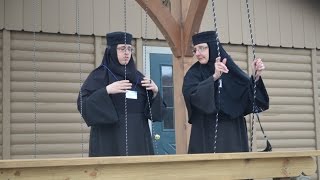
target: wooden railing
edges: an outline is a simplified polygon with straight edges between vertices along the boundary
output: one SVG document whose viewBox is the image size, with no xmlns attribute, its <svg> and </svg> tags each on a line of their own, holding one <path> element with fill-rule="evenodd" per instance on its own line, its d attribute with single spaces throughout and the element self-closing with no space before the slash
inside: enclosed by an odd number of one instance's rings
<svg viewBox="0 0 320 180">
<path fill-rule="evenodd" d="M 320 151 L 285 152 L 263 152 L 241 153 L 202 154 L 188 155 L 171 155 L 149 156 L 113 157 L 82 158 L 50 159 L 14 160 L 0 160 L 0 179 L 21 180 L 19 179 L 30 180 L 89 180 L 93 179 L 98 180 L 112 179 L 121 180 L 126 180 L 131 179 L 138 180 L 143 179 L 174 180 L 178 179 L 189 180 L 193 179 L 200 180 L 208 179 L 212 180 L 229 179 L 243 179 L 266 178 L 283 178 L 296 177 L 303 173 L 306 175 L 314 175 L 317 167 L 315 157 L 320 156 Z"/>
</svg>

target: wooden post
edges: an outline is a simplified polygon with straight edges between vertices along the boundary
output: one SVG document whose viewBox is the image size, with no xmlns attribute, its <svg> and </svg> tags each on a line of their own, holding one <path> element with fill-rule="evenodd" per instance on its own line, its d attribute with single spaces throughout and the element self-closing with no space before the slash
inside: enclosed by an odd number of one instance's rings
<svg viewBox="0 0 320 180">
<path fill-rule="evenodd" d="M 319 117 L 320 117 L 318 109 L 319 109 L 319 103 L 318 96 L 319 98 L 318 89 L 318 73 L 317 69 L 318 65 L 317 64 L 316 49 L 312 49 L 314 50 L 311 50 L 312 76 L 313 77 L 312 81 L 313 85 L 313 100 L 314 110 L 315 124 L 315 128 L 314 130 L 316 134 L 316 149 L 320 149 L 320 132 L 318 131 L 316 131 L 320 129 L 320 121 Z M 317 158 L 318 168 L 317 173 L 318 171 L 318 176 L 319 178 L 320 164 L 320 160 L 318 156 Z"/>
<path fill-rule="evenodd" d="M 4 30 L 3 31 L 3 67 L 2 71 L 3 73 L 2 80 L 3 90 L 2 88 L 3 93 L 3 97 L 2 101 L 3 105 L 3 115 L 2 130 L 3 134 L 2 135 L 3 139 L 2 150 L 3 154 L 2 155 L 3 159 L 10 159 L 11 157 L 11 127 L 10 128 L 11 120 L 11 110 L 10 106 L 11 102 L 10 97 L 10 80 L 10 67 L 11 61 L 10 63 L 11 56 L 10 58 L 11 40 L 11 36 L 10 31 Z"/>
</svg>

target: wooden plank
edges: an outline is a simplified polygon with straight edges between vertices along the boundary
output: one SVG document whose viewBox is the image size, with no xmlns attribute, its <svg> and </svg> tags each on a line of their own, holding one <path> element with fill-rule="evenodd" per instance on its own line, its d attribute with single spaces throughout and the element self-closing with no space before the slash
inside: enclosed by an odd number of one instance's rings
<svg viewBox="0 0 320 180">
<path fill-rule="evenodd" d="M 266 1 L 267 13 L 267 24 L 268 30 L 267 28 L 268 36 L 268 41 L 270 46 L 274 46 L 279 47 L 280 45 L 280 25 L 279 20 L 280 22 L 279 13 L 279 0 L 268 0 Z"/>
<path fill-rule="evenodd" d="M 279 0 L 279 5 L 280 27 L 280 42 L 282 47 L 292 47 L 292 25 L 291 21 L 292 22 L 290 10 L 291 3 L 289 2 L 292 0 Z"/>
<path fill-rule="evenodd" d="M 243 43 L 247 45 L 251 45 L 251 39 L 249 27 L 249 22 L 247 10 L 247 6 L 245 1 L 241 1 L 241 5 L 242 23 L 242 29 Z M 250 15 L 251 25 L 253 34 L 253 38 L 255 41 L 255 33 L 254 35 L 255 29 L 254 15 L 253 4 L 253 0 L 249 0 L 248 2 L 249 6 Z"/>
<path fill-rule="evenodd" d="M 4 5 L 5 3 L 5 28 L 8 30 L 19 30 L 23 29 L 23 0 L 5 0 Z"/>
<path fill-rule="evenodd" d="M 304 31 L 305 47 L 308 48 L 315 48 L 316 46 L 316 42 L 315 25 L 315 15 L 313 15 L 317 12 L 319 15 L 319 9 L 315 10 L 314 11 L 314 7 L 311 6 L 315 3 L 303 3 L 306 4 L 302 7 L 304 7 L 303 12 L 303 21 Z"/>
<path fill-rule="evenodd" d="M 76 0 L 71 0 L 67 1 L 63 0 L 60 0 L 60 10 L 59 23 L 60 21 L 59 30 L 60 32 L 66 34 L 72 34 L 76 33 L 76 20 L 77 22 L 76 13 Z"/>
<path fill-rule="evenodd" d="M 241 9 L 241 0 L 228 0 L 228 13 L 229 31 L 229 39 L 230 43 L 235 44 L 241 44 L 242 42 L 242 33 L 243 29 L 242 28 Z"/>
<path fill-rule="evenodd" d="M 254 1 L 254 9 L 253 7 L 254 13 L 255 30 L 256 38 L 256 44 L 265 46 L 269 44 L 268 41 L 268 33 L 266 30 L 268 29 L 267 25 L 269 25 L 265 22 L 267 22 L 266 3 L 266 0 L 261 0 L 257 1 Z"/>
<path fill-rule="evenodd" d="M 305 46 L 304 30 L 303 21 L 304 23 L 303 16 L 303 4 L 305 4 L 306 3 L 299 0 L 292 0 L 292 6 L 291 10 L 292 20 L 292 25 L 293 43 L 293 47 L 298 48 L 304 48 Z"/>
<path fill-rule="evenodd" d="M 42 31 L 45 32 L 50 32 L 55 33 L 59 32 L 59 0 L 42 0 Z"/>
<path fill-rule="evenodd" d="M 187 153 L 188 142 L 187 139 L 188 139 L 187 128 L 189 126 L 187 121 L 188 119 L 185 107 L 185 103 L 183 99 L 184 99 L 182 94 L 181 91 L 183 83 L 183 78 L 185 74 L 184 66 L 184 62 L 188 61 L 188 60 L 192 59 L 191 57 L 177 58 L 173 57 L 173 68 L 175 71 L 175 75 L 173 76 L 174 82 L 174 101 L 175 109 L 174 113 L 175 121 L 175 127 L 176 133 L 175 131 L 176 145 L 176 153 L 179 154 L 183 154 Z"/>
<path fill-rule="evenodd" d="M 94 35 L 99 36 L 106 36 L 106 34 L 109 30 L 109 1 L 101 0 L 96 0 L 94 1 L 93 2 L 93 10 L 94 8 L 93 15 L 93 31 Z"/>
<path fill-rule="evenodd" d="M 93 3 L 92 1 L 84 0 L 78 0 L 79 2 L 79 30 L 80 34 L 85 35 L 92 35 L 93 33 Z"/>
<path fill-rule="evenodd" d="M 174 155 L 152 156 L 112 157 L 88 158 L 49 159 L 35 160 L 12 160 L 0 161 L 0 168 L 3 173 L 0 174 L 0 178 L 7 179 L 49 179 L 53 177 L 57 179 L 103 179 L 107 178 L 116 179 L 150 179 L 243 179 L 274 177 L 292 177 L 300 175 L 302 171 L 307 175 L 313 175 L 316 170 L 316 165 L 312 157 L 319 156 L 320 152 L 313 150 L 314 151 L 291 152 L 278 152 L 266 153 L 262 152 L 254 153 L 207 154 L 191 155 Z"/>
<path fill-rule="evenodd" d="M 0 0 L 0 29 L 3 29 L 4 28 L 5 18 L 5 10 L 4 5 L 5 7 L 4 1 L 6 0 Z"/>
</svg>

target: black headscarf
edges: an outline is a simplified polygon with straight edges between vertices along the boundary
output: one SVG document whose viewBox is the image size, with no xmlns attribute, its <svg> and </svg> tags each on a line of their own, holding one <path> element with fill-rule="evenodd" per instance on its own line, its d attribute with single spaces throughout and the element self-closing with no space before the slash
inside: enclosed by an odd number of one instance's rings
<svg viewBox="0 0 320 180">
<path fill-rule="evenodd" d="M 90 94 L 96 90 L 102 88 L 115 81 L 120 80 L 125 80 L 125 72 L 126 74 L 126 79 L 132 83 L 136 83 L 140 84 L 144 76 L 137 70 L 132 56 L 130 58 L 130 62 L 126 65 L 121 65 L 118 60 L 117 53 L 117 44 L 126 44 L 131 45 L 132 37 L 131 33 L 119 32 L 113 32 L 107 34 L 106 39 L 107 37 L 107 45 L 101 65 L 92 71 L 84 83 L 81 89 L 83 96 Z"/>
<path fill-rule="evenodd" d="M 229 70 L 228 74 L 223 73 L 221 77 L 222 81 L 222 87 L 220 97 L 220 106 L 217 101 L 218 97 L 216 92 L 216 107 L 220 107 L 220 111 L 232 118 L 235 118 L 245 114 L 246 106 L 248 101 L 250 97 L 250 80 L 249 76 L 240 69 L 234 62 L 221 45 L 219 45 L 221 60 L 225 58 L 227 59 L 226 65 Z M 195 45 L 202 43 L 207 43 L 209 48 L 209 60 L 207 64 L 201 64 L 197 62 L 189 69 L 195 73 L 201 73 L 201 78 L 198 83 L 205 80 L 214 74 L 215 70 L 215 66 L 214 66 L 216 59 L 218 56 L 217 46 L 216 35 L 215 31 L 207 31 L 196 34 L 192 37 L 193 43 Z M 195 82 L 188 82 L 188 79 L 185 79 L 184 86 L 184 90 L 193 89 L 187 86 L 193 86 Z M 191 106 L 187 104 L 187 108 L 189 113 L 189 118 L 191 114 Z M 184 94 L 190 94 L 193 92 L 186 92 L 185 90 Z M 218 85 L 216 82 L 216 90 Z"/>
</svg>

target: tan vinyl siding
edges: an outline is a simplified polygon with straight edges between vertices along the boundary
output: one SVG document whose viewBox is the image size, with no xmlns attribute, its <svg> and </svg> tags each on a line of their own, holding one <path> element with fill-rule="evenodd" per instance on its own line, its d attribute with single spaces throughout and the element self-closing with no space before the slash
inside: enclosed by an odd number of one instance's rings
<svg viewBox="0 0 320 180">
<path fill-rule="evenodd" d="M 316 13 L 315 20 L 316 31 L 316 35 L 317 49 L 320 49 L 320 13 Z"/>
<path fill-rule="evenodd" d="M 9 30 L 22 30 L 23 28 L 23 1 L 21 0 L 5 0 L 5 4 L 4 2 L 5 7 L 4 10 L 5 10 L 4 14 L 5 22 L 5 28 Z"/>
<path fill-rule="evenodd" d="M 256 40 L 256 44 L 265 46 L 269 44 L 268 41 L 268 33 L 267 29 L 268 29 L 267 19 L 266 2 L 268 0 L 261 0 L 257 1 L 253 1 L 253 6 L 254 4 L 253 11 L 254 11 L 253 13 L 254 15 L 253 20 L 255 24 L 255 30 Z"/>
<path fill-rule="evenodd" d="M 268 111 L 261 113 L 261 119 L 263 127 L 267 134 L 275 151 L 288 150 L 316 149 L 314 108 L 313 103 L 312 76 L 311 55 L 311 51 L 307 50 L 298 50 L 281 48 L 281 49 L 276 48 L 272 49 L 268 48 L 257 48 L 257 57 L 263 57 L 267 69 L 263 75 L 265 84 L 267 88 L 270 98 L 270 108 Z M 265 142 L 258 127 L 257 130 L 257 144 L 259 150 L 265 147 Z"/>
<path fill-rule="evenodd" d="M 29 158 L 33 158 L 36 147 L 37 158 L 54 157 L 70 157 L 81 156 L 82 153 L 87 157 L 88 147 L 88 136 L 89 129 L 81 118 L 76 106 L 76 102 L 80 85 L 80 67 L 78 59 L 78 46 L 76 42 L 76 36 L 71 36 L 40 34 L 36 33 L 36 71 L 34 71 L 33 54 L 33 37 L 32 33 L 27 33 L 13 32 L 11 35 L 12 39 L 11 48 L 11 151 L 11 159 Z M 94 50 L 92 37 L 81 37 L 80 52 L 81 70 L 82 82 L 94 68 Z M 36 114 L 34 114 L 35 103 L 34 102 L 34 95 L 36 95 Z M 82 143 L 84 147 L 84 151 L 82 152 Z M 35 76 L 36 75 L 36 84 L 34 84 Z M 33 93 L 35 88 L 36 94 Z M 35 147 L 35 139 L 37 144 Z"/>
<path fill-rule="evenodd" d="M 278 3 L 279 5 L 279 0 L 268 0 L 266 1 L 267 17 L 267 21 L 268 27 L 267 25 L 268 39 L 269 45 L 272 46 L 279 47 L 280 45 L 280 27 L 279 12 L 279 8 Z"/>
<path fill-rule="evenodd" d="M 242 31 L 242 26 L 241 13 L 241 9 L 238 7 L 241 7 L 241 1 L 237 0 L 233 0 L 235 1 L 228 1 L 228 7 L 229 17 L 228 15 L 229 21 L 228 19 L 229 25 L 229 39 L 230 43 L 235 44 L 241 44 L 242 42 L 242 36 L 240 35 Z"/>
<path fill-rule="evenodd" d="M 122 31 L 126 30 L 132 33 L 135 38 L 140 38 L 146 36 L 149 39 L 164 39 L 163 35 L 149 17 L 147 29 L 149 30 L 145 36 L 145 16 L 144 10 L 134 1 L 126 1 L 126 14 L 124 10 L 124 2 L 116 0 L 105 1 L 99 0 L 95 1 L 79 0 L 79 19 L 78 20 L 76 15 L 76 10 L 77 0 L 71 0 L 67 1 L 59 0 L 0 0 L 0 10 L 2 2 L 4 9 L 3 15 L 0 14 L 3 20 L 3 27 L 8 30 L 18 30 L 33 31 L 34 27 L 38 31 L 54 33 L 73 34 L 76 32 L 76 22 L 79 20 L 79 31 L 83 35 L 88 35 L 105 36 L 106 33 L 112 31 Z M 315 1 L 287 0 L 263 0 L 259 1 L 249 0 L 249 4 L 253 34 L 257 45 L 280 47 L 313 48 L 320 48 L 320 19 L 319 4 Z M 215 6 L 219 36 L 222 43 L 243 44 L 247 45 L 251 44 L 248 21 L 246 2 L 239 0 L 216 0 Z M 200 31 L 210 30 L 214 30 L 212 3 L 209 1 L 201 24 Z M 126 28 L 125 25 L 125 14 L 126 16 Z M 2 22 L 0 17 L 0 27 Z"/>
<path fill-rule="evenodd" d="M 2 132 L 3 126 L 3 115 L 2 111 L 3 107 L 3 98 L 2 88 L 3 90 L 2 81 L 3 77 L 2 73 L 3 65 L 3 34 L 1 30 L 0 33 L 0 80 L 1 78 L 0 85 L 0 159 L 3 159 L 3 130 Z"/>
<path fill-rule="evenodd" d="M 36 1 L 30 0 L 21 0 L 18 2 L 22 2 L 23 6 L 23 30 L 28 31 L 34 31 L 34 30 L 38 31 L 43 30 L 43 27 L 41 23 L 42 13 L 41 15 L 42 5 L 42 1 L 40 0 L 34 0 Z M 7 3 L 7 2 L 8 1 L 4 2 Z M 13 15 L 15 15 L 14 13 Z"/>
<path fill-rule="evenodd" d="M 105 32 L 109 32 L 109 24 L 110 18 L 109 20 L 110 13 L 109 15 L 110 7 L 110 1 L 100 0 L 97 0 L 93 1 L 93 10 L 94 8 L 93 15 L 93 23 L 94 27 L 93 30 L 94 34 L 101 35 L 103 35 L 107 33 Z"/>
<path fill-rule="evenodd" d="M 59 32 L 65 34 L 74 34 L 76 31 L 76 0 L 69 0 L 67 1 L 63 0 L 59 0 L 60 7 L 59 12 L 59 22 L 60 20 L 59 27 Z"/>
<path fill-rule="evenodd" d="M 42 18 L 41 17 L 42 31 L 45 32 L 49 32 L 51 31 L 55 33 L 59 32 L 59 1 L 46 0 L 42 0 L 42 10 L 41 14 Z"/>
<path fill-rule="evenodd" d="M 4 27 L 4 21 L 5 23 L 4 19 L 5 15 L 4 17 L 5 10 L 4 12 L 4 0 L 0 0 L 0 29 L 3 29 Z"/>
</svg>

